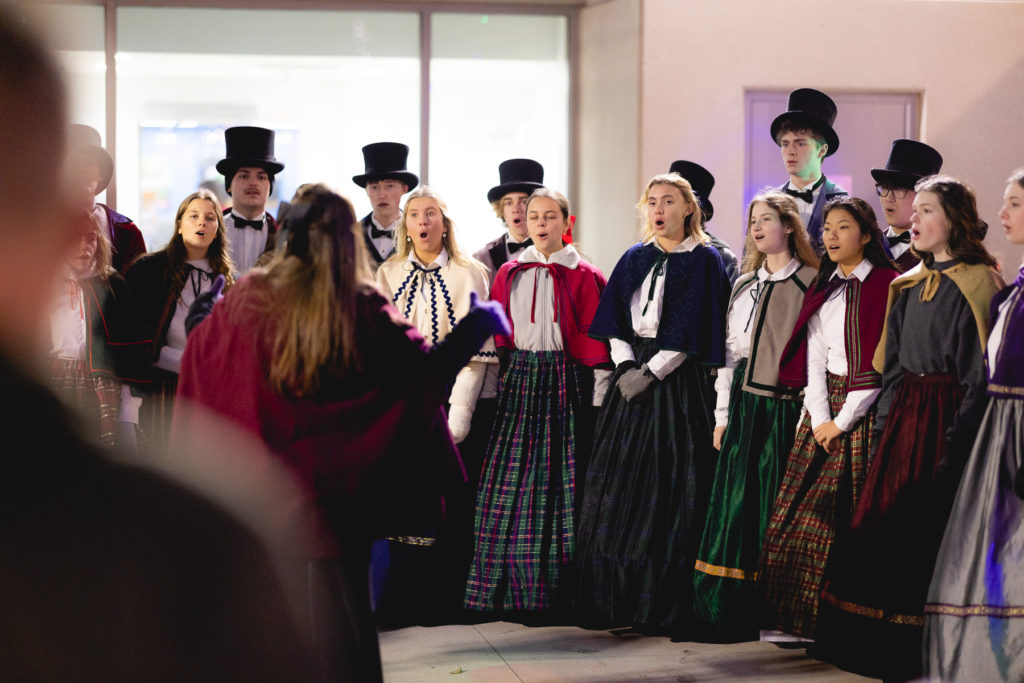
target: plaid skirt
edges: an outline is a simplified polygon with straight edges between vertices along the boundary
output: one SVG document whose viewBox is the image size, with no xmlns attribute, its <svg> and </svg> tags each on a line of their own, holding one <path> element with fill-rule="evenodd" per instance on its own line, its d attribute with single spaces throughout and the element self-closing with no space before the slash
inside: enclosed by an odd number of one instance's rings
<svg viewBox="0 0 1024 683">
<path fill-rule="evenodd" d="M 61 398 L 81 415 L 89 434 L 103 446 L 114 446 L 120 406 L 120 384 L 112 378 L 93 374 L 82 360 L 56 358 L 51 360 L 49 371 L 50 384 Z"/>
<path fill-rule="evenodd" d="M 600 411 L 581 509 L 577 551 L 577 602 L 585 620 L 617 625 L 633 624 L 652 631 L 677 630 L 692 622 L 692 575 L 697 547 L 704 524 L 713 459 L 712 432 L 707 405 L 711 401 L 705 369 L 689 360 L 652 387 L 648 401 L 627 402 L 615 385 L 625 368 L 617 369 Z M 640 340 L 632 345 L 637 363 L 647 362 L 658 350 L 652 340 Z"/>
<path fill-rule="evenodd" d="M 874 419 L 873 409 L 854 424 L 851 430 L 841 436 L 839 453 L 831 456 L 815 441 L 808 413 L 803 416 L 788 461 L 766 534 L 758 583 L 758 616 L 762 627 L 811 638 L 816 636 L 819 602 L 826 569 L 837 531 L 849 527 L 866 475 L 867 460 L 871 451 L 871 429 Z M 827 374 L 830 408 L 834 416 L 841 410 L 847 395 L 847 377 Z"/>
<path fill-rule="evenodd" d="M 756 638 L 755 589 L 764 537 L 800 416 L 801 401 L 759 395 L 742 390 L 748 360 L 742 359 L 735 368 L 730 400 L 728 421 L 714 475 L 708 512 L 694 572 L 695 612 L 698 619 L 740 637 L 749 636 Z"/>
<path fill-rule="evenodd" d="M 582 395 L 583 367 L 569 361 L 563 351 L 513 351 L 501 381 L 497 414 L 480 480 L 474 524 L 475 549 L 465 591 L 465 607 L 476 610 L 540 610 L 558 606 L 559 591 L 573 554 L 575 537 L 575 462 L 577 418 L 587 398 Z"/>
<path fill-rule="evenodd" d="M 921 676 L 923 609 L 937 554 L 956 490 L 954 481 L 936 480 L 937 465 L 947 453 L 945 434 L 953 422 L 965 392 L 955 376 L 947 374 L 917 375 L 906 373 L 895 392 L 890 413 L 866 477 L 852 525 L 836 541 L 822 599 L 818 633 L 819 653 L 843 667 L 869 676 L 910 680 Z"/>
</svg>

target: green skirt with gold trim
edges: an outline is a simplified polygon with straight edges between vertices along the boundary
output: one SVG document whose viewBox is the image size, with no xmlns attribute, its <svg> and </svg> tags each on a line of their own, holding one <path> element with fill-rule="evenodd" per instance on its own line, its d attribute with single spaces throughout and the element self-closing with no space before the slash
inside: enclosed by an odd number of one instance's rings
<svg viewBox="0 0 1024 683">
<path fill-rule="evenodd" d="M 743 359 L 736 365 L 730 396 L 729 419 L 715 471 L 708 514 L 695 566 L 694 580 L 696 616 L 703 621 L 738 636 L 746 633 L 756 640 L 755 588 L 762 544 L 789 452 L 793 445 L 802 402 L 758 395 L 742 390 L 747 360 Z"/>
</svg>

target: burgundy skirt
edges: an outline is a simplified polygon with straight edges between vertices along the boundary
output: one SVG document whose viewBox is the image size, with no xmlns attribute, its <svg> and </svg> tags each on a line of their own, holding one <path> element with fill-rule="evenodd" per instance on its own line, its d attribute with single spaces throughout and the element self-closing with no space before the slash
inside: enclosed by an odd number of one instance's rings
<svg viewBox="0 0 1024 683">
<path fill-rule="evenodd" d="M 956 488 L 945 476 L 938 476 L 938 465 L 947 452 L 945 433 L 954 420 L 964 392 L 954 375 L 915 375 L 907 373 L 897 391 L 875 456 L 869 464 L 866 482 L 850 528 L 838 534 L 822 595 L 818 637 L 820 652 L 828 659 L 868 675 L 912 679 L 919 676 L 924 603 Z"/>
</svg>

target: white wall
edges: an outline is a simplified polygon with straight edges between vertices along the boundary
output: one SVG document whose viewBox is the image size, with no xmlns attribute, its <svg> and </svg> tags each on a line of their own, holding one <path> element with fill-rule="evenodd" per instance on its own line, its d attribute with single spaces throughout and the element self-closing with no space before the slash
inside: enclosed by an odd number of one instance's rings
<svg viewBox="0 0 1024 683">
<path fill-rule="evenodd" d="M 640 32 L 641 0 L 614 0 L 583 8 L 580 13 L 580 38 L 579 61 L 580 96 L 578 126 L 578 197 L 569 197 L 579 218 L 578 230 L 583 250 L 607 275 L 626 248 L 638 239 L 639 224 L 633 206 L 639 197 L 638 146 L 640 103 Z"/>
<path fill-rule="evenodd" d="M 905 0 L 773 0 L 762 2 L 743 0 L 642 0 L 641 80 L 639 180 L 661 172 L 671 158 L 712 159 L 716 178 L 714 231 L 739 250 L 743 231 L 743 101 L 745 88 L 793 88 L 807 86 L 823 90 L 914 91 L 922 93 L 922 139 L 940 150 L 945 160 L 944 170 L 969 182 L 977 191 L 982 217 L 992 225 L 987 245 L 1012 274 L 1021 261 L 1022 251 L 1007 244 L 998 217 L 1005 178 L 1024 161 L 1024 3 Z M 583 12 L 620 11 L 637 3 L 619 0 Z M 633 119 L 625 115 L 623 131 L 627 135 Z"/>
</svg>

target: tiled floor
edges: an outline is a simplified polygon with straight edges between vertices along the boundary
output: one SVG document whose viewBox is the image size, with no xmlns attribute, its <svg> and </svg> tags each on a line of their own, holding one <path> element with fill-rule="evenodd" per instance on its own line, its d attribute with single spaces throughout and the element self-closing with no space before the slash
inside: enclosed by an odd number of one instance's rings
<svg viewBox="0 0 1024 683">
<path fill-rule="evenodd" d="M 611 632 L 567 626 L 531 627 L 507 622 L 406 628 L 380 634 L 385 682 L 392 683 L 444 681 L 448 683 L 490 682 L 621 681 L 742 681 L 751 683 L 765 681 L 863 681 L 868 680 L 807 657 L 802 648 L 786 648 L 762 641 L 726 645 L 669 641 L 666 637 L 644 637 L 631 632 Z"/>
</svg>

